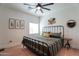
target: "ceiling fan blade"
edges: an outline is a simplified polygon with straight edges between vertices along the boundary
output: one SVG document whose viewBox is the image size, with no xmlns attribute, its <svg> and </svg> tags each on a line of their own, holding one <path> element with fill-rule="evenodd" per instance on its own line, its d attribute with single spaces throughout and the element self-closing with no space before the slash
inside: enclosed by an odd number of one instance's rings
<svg viewBox="0 0 79 59">
<path fill-rule="evenodd" d="M 53 5 L 55 3 L 50 3 L 48 4 L 41 5 L 44 6 Z"/>
<path fill-rule="evenodd" d="M 46 8 L 42 7 L 42 9 L 51 10 L 51 9 Z"/>
<path fill-rule="evenodd" d="M 29 6 L 28 8 L 31 9 L 35 9 Z"/>
<path fill-rule="evenodd" d="M 36 6 L 34 5 L 32 5 L 30 4 L 24 3 L 24 5 L 32 6 Z"/>
<path fill-rule="evenodd" d="M 40 10 L 43 14 L 43 10 L 41 9 Z"/>
</svg>

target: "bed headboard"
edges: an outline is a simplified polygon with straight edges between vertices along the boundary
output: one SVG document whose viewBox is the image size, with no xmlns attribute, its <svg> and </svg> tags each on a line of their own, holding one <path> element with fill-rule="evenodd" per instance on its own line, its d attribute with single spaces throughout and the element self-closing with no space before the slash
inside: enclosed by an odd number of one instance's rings
<svg viewBox="0 0 79 59">
<path fill-rule="evenodd" d="M 64 26 L 60 25 L 56 25 L 58 26 L 47 26 L 43 27 L 42 32 L 48 32 L 57 33 L 61 33 L 61 34 L 64 39 Z"/>
</svg>

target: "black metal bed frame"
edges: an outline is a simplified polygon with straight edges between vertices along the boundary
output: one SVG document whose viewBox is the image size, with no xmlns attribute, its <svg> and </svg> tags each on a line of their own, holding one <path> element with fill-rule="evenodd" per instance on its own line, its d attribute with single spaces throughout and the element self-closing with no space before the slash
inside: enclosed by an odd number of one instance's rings
<svg viewBox="0 0 79 59">
<path fill-rule="evenodd" d="M 23 40 L 22 42 L 23 46 L 29 47 L 27 48 L 32 49 L 30 50 L 34 52 L 38 55 L 45 55 L 43 56 L 47 55 L 51 55 L 51 52 L 49 51 L 49 47 L 47 43 L 41 41 L 31 38 L 25 36 L 24 35 Z M 64 45 L 64 38 L 63 40 L 64 36 L 64 27 L 60 25 L 56 26 L 48 26 L 44 27 L 42 32 L 50 32 L 48 31 L 53 32 L 54 30 L 54 33 L 58 33 L 61 32 L 61 33 L 63 37 L 62 38 L 62 43 L 63 41 L 62 46 Z M 54 55 L 54 54 L 53 53 L 53 55 Z M 55 28 L 56 28 L 56 29 L 55 29 Z M 56 30 L 56 32 L 55 31 Z"/>
</svg>

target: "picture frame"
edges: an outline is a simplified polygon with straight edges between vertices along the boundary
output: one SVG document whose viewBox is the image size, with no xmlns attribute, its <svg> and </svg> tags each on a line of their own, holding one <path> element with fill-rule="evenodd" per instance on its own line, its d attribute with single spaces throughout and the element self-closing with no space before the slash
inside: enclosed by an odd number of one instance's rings
<svg viewBox="0 0 79 59">
<path fill-rule="evenodd" d="M 9 18 L 9 29 L 15 29 L 15 19 L 13 18 Z"/>
<path fill-rule="evenodd" d="M 54 18 L 50 18 L 48 21 L 48 25 L 51 25 L 56 23 L 56 19 Z"/>
<path fill-rule="evenodd" d="M 15 27 L 16 29 L 20 29 L 20 20 L 16 19 L 15 23 Z"/>
<path fill-rule="evenodd" d="M 20 29 L 24 29 L 25 27 L 25 21 L 24 20 L 20 20 Z"/>
</svg>

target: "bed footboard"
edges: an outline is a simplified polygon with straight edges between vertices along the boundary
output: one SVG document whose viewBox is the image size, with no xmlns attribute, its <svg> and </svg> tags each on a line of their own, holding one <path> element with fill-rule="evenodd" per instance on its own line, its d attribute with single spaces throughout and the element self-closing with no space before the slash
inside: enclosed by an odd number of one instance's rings
<svg viewBox="0 0 79 59">
<path fill-rule="evenodd" d="M 24 47 L 25 46 L 28 47 L 30 50 L 34 52 L 38 55 L 45 55 L 43 56 L 47 55 L 51 55 L 50 50 L 49 52 L 49 47 L 47 43 L 39 41 L 40 40 L 36 40 L 25 36 L 24 35 L 22 43 Z"/>
</svg>

